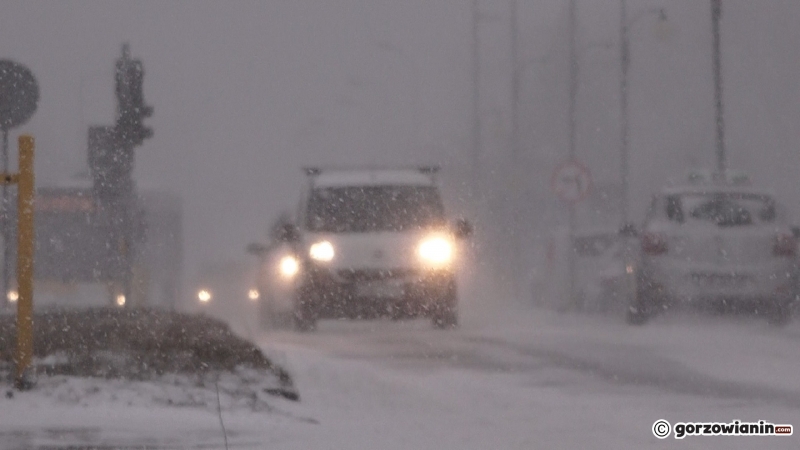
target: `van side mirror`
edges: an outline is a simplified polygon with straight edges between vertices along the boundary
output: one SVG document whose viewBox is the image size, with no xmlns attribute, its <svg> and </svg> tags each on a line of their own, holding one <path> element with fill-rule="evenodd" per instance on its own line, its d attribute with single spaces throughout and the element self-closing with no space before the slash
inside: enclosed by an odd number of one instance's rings
<svg viewBox="0 0 800 450">
<path fill-rule="evenodd" d="M 454 233 L 456 238 L 461 239 L 470 237 L 473 233 L 473 225 L 467 220 L 462 218 L 456 220 L 454 224 Z"/>
<path fill-rule="evenodd" d="M 300 241 L 300 232 L 299 228 L 294 224 L 286 223 L 288 224 L 284 224 L 278 229 L 277 238 L 280 242 L 294 243 Z"/>
<path fill-rule="evenodd" d="M 623 238 L 634 238 L 638 236 L 639 232 L 636 226 L 632 222 L 627 222 L 621 226 L 618 232 L 619 236 Z"/>
</svg>

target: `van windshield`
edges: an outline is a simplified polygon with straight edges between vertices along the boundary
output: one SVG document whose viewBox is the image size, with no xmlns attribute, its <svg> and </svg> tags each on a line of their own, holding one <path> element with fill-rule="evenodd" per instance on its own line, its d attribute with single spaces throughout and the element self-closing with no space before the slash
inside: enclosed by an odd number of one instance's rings
<svg viewBox="0 0 800 450">
<path fill-rule="evenodd" d="M 307 226 L 309 230 L 319 232 L 355 232 L 406 231 L 441 226 L 445 224 L 444 208 L 437 189 L 432 186 L 350 186 L 346 187 L 330 187 L 313 189 L 308 208 Z"/>
</svg>

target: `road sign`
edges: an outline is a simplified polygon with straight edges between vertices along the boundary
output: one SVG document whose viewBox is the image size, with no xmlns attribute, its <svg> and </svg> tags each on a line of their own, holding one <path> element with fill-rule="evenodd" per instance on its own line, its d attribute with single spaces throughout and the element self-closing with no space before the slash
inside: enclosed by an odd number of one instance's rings
<svg viewBox="0 0 800 450">
<path fill-rule="evenodd" d="M 0 130 L 5 131 L 23 124 L 29 120 L 35 111 L 39 98 L 39 89 L 35 78 L 28 68 L 18 63 L 8 60 L 0 60 Z"/>
<path fill-rule="evenodd" d="M 559 165 L 554 172 L 551 181 L 551 188 L 559 199 L 568 203 L 577 203 L 586 198 L 591 188 L 591 176 L 589 170 L 583 165 L 576 161 L 572 160 Z"/>
</svg>

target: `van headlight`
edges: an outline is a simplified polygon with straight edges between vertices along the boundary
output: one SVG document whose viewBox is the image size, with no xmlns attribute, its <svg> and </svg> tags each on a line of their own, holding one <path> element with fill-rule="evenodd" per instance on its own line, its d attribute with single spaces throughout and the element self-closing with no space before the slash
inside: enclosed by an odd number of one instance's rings
<svg viewBox="0 0 800 450">
<path fill-rule="evenodd" d="M 212 296 L 210 291 L 206 289 L 200 289 L 197 293 L 197 297 L 200 302 L 203 303 L 207 303 L 211 300 Z"/>
<path fill-rule="evenodd" d="M 309 256 L 313 259 L 317 261 L 328 262 L 333 259 L 335 254 L 333 245 L 328 241 L 320 241 L 311 245 L 309 249 Z"/>
<path fill-rule="evenodd" d="M 286 255 L 280 259 L 278 268 L 280 275 L 286 278 L 292 278 L 298 273 L 299 269 L 299 264 L 298 259 L 291 255 Z"/>
<path fill-rule="evenodd" d="M 422 240 L 417 249 L 417 253 L 421 260 L 427 263 L 437 265 L 441 265 L 449 263 L 453 257 L 453 246 L 449 239 L 439 236 L 432 236 Z"/>
</svg>

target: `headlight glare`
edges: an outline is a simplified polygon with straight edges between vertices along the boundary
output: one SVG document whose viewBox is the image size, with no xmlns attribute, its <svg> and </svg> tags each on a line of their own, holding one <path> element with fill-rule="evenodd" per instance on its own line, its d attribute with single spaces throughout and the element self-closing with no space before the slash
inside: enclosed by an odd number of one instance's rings
<svg viewBox="0 0 800 450">
<path fill-rule="evenodd" d="M 282 257 L 279 263 L 279 271 L 282 276 L 286 278 L 290 278 L 297 274 L 299 270 L 299 262 L 293 255 L 287 255 Z"/>
<path fill-rule="evenodd" d="M 453 256 L 453 248 L 451 243 L 447 238 L 437 236 L 424 239 L 419 245 L 417 253 L 422 260 L 429 263 L 438 264 L 442 264 L 449 263 Z"/>
<path fill-rule="evenodd" d="M 332 244 L 328 241 L 322 241 L 314 243 L 310 246 L 309 251 L 309 256 L 313 259 L 319 261 L 326 262 L 331 261 L 334 257 L 335 252 Z"/>
<path fill-rule="evenodd" d="M 212 296 L 210 291 L 206 289 L 200 289 L 197 294 L 197 297 L 200 302 L 205 303 L 209 302 L 211 300 Z"/>
</svg>

